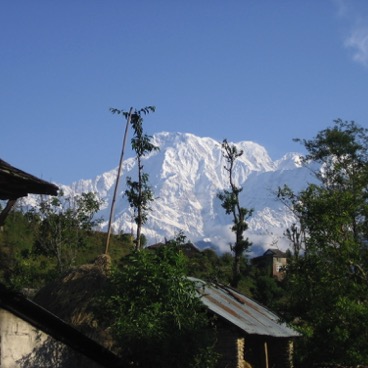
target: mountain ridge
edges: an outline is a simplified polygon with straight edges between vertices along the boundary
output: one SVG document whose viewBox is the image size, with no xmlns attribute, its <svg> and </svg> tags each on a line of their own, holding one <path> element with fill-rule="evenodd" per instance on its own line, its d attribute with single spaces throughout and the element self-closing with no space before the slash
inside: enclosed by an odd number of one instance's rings
<svg viewBox="0 0 368 368">
<path fill-rule="evenodd" d="M 152 135 L 152 143 L 160 147 L 159 151 L 152 152 L 143 159 L 144 170 L 149 174 L 149 182 L 155 197 L 143 231 L 149 244 L 172 238 L 181 230 L 190 241 L 203 247 L 208 244 L 220 252 L 228 251 L 230 242 L 235 238 L 231 230 L 231 217 L 226 215 L 217 196 L 218 191 L 228 188 L 229 182 L 224 166 L 225 162 L 222 156 L 221 143 L 209 137 L 199 137 L 189 133 L 174 133 L 163 132 Z M 276 193 L 278 186 L 288 185 L 296 191 L 305 187 L 306 183 L 313 180 L 310 170 L 302 167 L 299 153 L 286 153 L 281 159 L 273 161 L 263 146 L 251 141 L 241 141 L 233 144 L 244 153 L 236 162 L 234 169 L 234 179 L 237 184 L 243 187 L 240 197 L 241 206 L 254 209 L 253 216 L 248 219 L 249 227 L 245 235 L 253 242 L 253 254 L 258 254 L 271 245 L 284 250 L 289 246 L 282 234 L 294 220 L 292 215 L 281 202 L 276 200 Z M 71 194 L 91 191 L 96 193 L 104 202 L 98 215 L 104 217 L 100 230 L 106 230 L 112 197 L 116 179 L 117 167 L 90 179 L 82 179 L 69 186 L 61 185 L 66 194 Z M 127 176 L 136 177 L 137 170 L 135 157 L 124 159 L 114 218 L 112 225 L 114 233 L 129 233 L 135 229 L 132 211 L 124 194 Z"/>
</svg>

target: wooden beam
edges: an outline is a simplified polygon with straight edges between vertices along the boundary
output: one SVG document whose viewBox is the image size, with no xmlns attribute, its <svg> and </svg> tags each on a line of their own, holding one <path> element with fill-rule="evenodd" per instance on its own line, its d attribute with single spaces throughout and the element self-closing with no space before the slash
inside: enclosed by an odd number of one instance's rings
<svg viewBox="0 0 368 368">
<path fill-rule="evenodd" d="M 264 342 L 265 359 L 265 368 L 269 368 L 269 364 L 268 351 L 268 347 L 267 342 Z"/>
</svg>

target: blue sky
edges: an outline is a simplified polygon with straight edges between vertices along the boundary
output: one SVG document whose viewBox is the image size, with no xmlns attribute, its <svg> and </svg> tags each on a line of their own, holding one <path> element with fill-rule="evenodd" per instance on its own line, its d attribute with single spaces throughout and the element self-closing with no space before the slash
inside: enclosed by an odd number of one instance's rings
<svg viewBox="0 0 368 368">
<path fill-rule="evenodd" d="M 108 112 L 110 107 L 125 109 L 155 105 L 158 111 L 144 119 L 147 134 L 164 131 L 190 133 L 219 140 L 226 138 L 231 141 L 251 140 L 264 146 L 274 160 L 288 152 L 302 150 L 293 138 L 312 138 L 319 131 L 331 125 L 334 119 L 354 120 L 364 126 L 368 126 L 368 1 L 364 0 L 185 0 L 139 0 L 133 1 L 103 0 L 2 0 L 0 4 L 0 106 L 1 134 L 0 157 L 15 166 L 47 180 L 68 184 L 82 178 L 91 178 L 118 165 L 124 126 L 123 119 Z"/>
</svg>

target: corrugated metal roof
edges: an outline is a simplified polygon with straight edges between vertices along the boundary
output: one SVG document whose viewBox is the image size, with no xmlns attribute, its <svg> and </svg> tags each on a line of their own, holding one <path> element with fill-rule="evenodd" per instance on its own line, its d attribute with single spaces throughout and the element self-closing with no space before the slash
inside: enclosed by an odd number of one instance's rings
<svg viewBox="0 0 368 368">
<path fill-rule="evenodd" d="M 280 321 L 279 317 L 263 306 L 232 288 L 223 285 L 207 282 L 194 278 L 189 278 L 196 283 L 197 290 L 201 297 L 202 302 L 214 313 L 230 322 L 238 327 L 248 334 L 262 335 L 276 337 L 287 337 L 285 338 L 300 336 L 300 334 Z"/>
</svg>

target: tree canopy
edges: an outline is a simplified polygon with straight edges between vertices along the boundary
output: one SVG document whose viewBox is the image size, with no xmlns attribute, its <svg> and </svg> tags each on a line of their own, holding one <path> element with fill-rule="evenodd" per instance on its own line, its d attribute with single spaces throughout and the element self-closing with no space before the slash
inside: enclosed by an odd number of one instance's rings
<svg viewBox="0 0 368 368">
<path fill-rule="evenodd" d="M 36 253 L 52 257 L 56 260 L 58 271 L 62 272 L 70 268 L 74 262 L 78 248 L 85 246 L 85 231 L 91 231 L 93 227 L 97 225 L 100 220 L 95 218 L 95 215 L 99 210 L 101 202 L 93 192 L 83 193 L 78 196 L 65 196 L 61 190 L 57 197 L 53 197 L 42 201 L 36 215 L 40 217 L 40 225 L 37 232 L 34 247 Z"/>
<path fill-rule="evenodd" d="M 110 280 L 110 287 L 101 301 L 101 307 L 103 319 L 111 327 L 115 337 L 122 349 L 121 354 L 129 365 L 135 367 L 212 367 L 215 360 L 215 355 L 211 347 L 214 342 L 213 335 L 208 328 L 209 322 L 203 306 L 196 293 L 194 283 L 186 277 L 186 258 L 172 243 L 158 249 L 152 250 L 145 249 L 137 251 L 122 259 L 122 265 L 112 273 Z"/>
<path fill-rule="evenodd" d="M 368 338 L 368 178 L 368 131 L 354 122 L 337 120 L 333 126 L 319 132 L 315 138 L 310 140 L 297 140 L 305 146 L 307 153 L 303 159 L 304 164 L 312 167 L 318 180 L 317 184 L 309 184 L 305 190 L 295 194 L 289 187 L 280 188 L 279 196 L 293 211 L 297 221 L 287 233 L 292 242 L 294 253 L 288 267 L 287 278 L 288 296 L 288 317 L 306 334 L 305 345 L 300 352 L 300 359 L 305 366 L 316 361 L 350 364 L 368 364 L 368 348 L 366 342 Z"/>
</svg>

